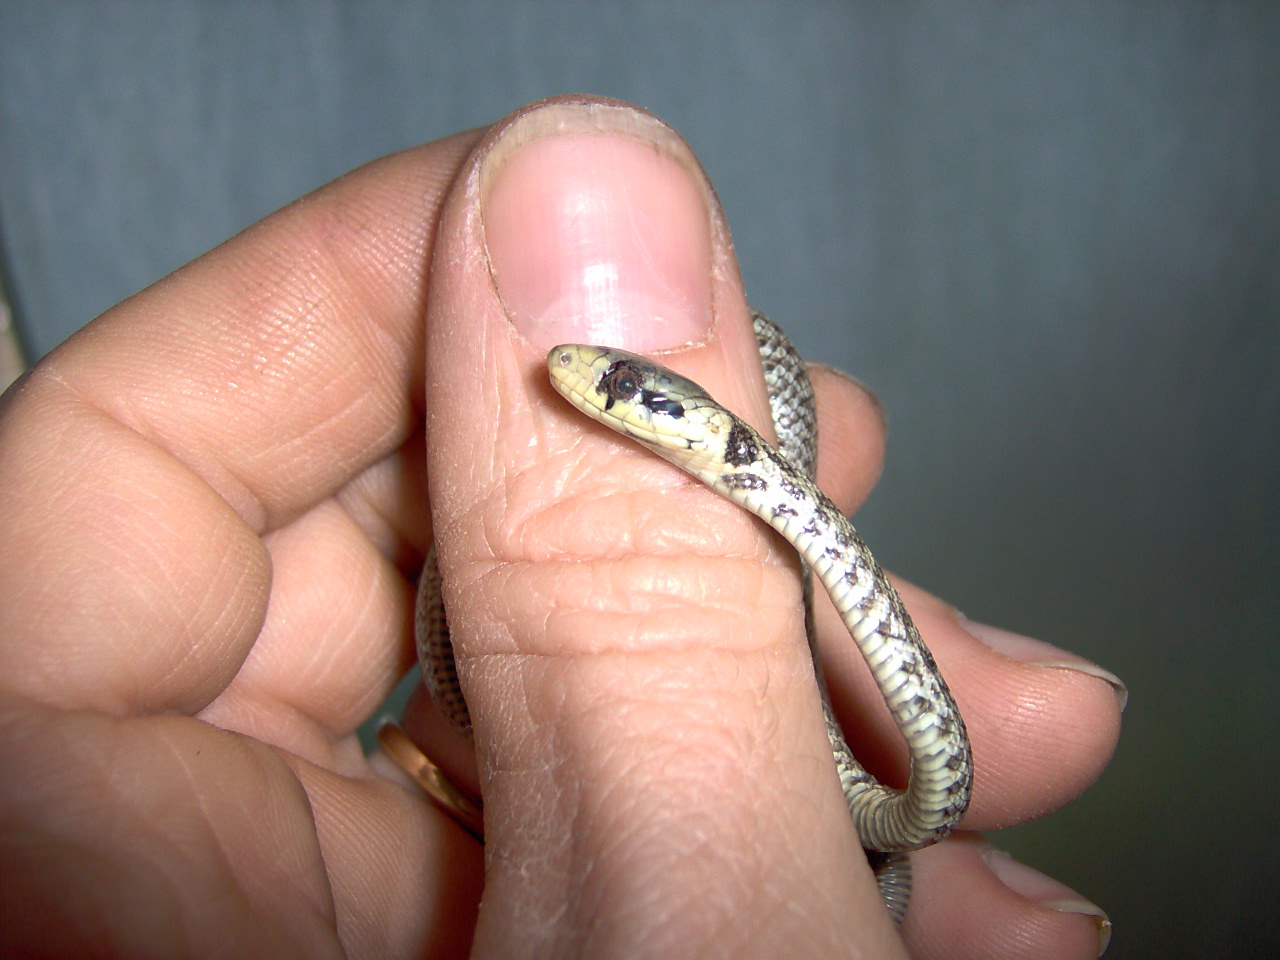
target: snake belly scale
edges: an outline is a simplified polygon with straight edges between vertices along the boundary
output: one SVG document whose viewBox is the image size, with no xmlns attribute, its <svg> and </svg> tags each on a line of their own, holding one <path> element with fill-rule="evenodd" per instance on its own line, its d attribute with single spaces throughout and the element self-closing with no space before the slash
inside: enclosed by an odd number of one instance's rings
<svg viewBox="0 0 1280 960">
<path fill-rule="evenodd" d="M 813 392 L 802 361 L 781 330 L 759 312 L 753 318 L 779 445 L 775 450 L 749 425 L 715 401 L 700 386 L 643 357 L 603 347 L 566 344 L 552 348 L 546 360 L 553 387 L 583 413 L 647 447 L 773 526 L 802 557 L 808 638 L 834 762 L 853 823 L 877 877 L 884 902 L 898 921 L 904 916 L 911 891 L 907 853 L 940 840 L 953 830 L 968 806 L 972 785 L 972 758 L 964 724 L 946 684 L 893 587 L 853 527 L 814 482 L 817 442 Z M 852 755 L 832 710 L 823 677 L 812 621 L 810 570 L 823 585 L 864 658 L 908 748 L 911 769 L 905 790 L 881 785 Z M 444 715 L 469 736 L 469 717 L 458 684 L 434 567 L 430 557 L 419 588 L 417 619 L 418 649 L 427 686 Z"/>
</svg>

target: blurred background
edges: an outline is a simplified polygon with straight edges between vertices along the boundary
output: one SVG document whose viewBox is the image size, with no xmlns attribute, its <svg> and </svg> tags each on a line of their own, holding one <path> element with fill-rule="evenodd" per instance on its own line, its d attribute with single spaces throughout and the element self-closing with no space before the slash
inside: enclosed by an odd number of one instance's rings
<svg viewBox="0 0 1280 960">
<path fill-rule="evenodd" d="M 854 372 L 884 398 L 892 421 L 887 469 L 857 524 L 885 564 L 979 618 L 1063 645 L 1116 671 L 1132 689 L 1116 761 L 1082 799 L 1046 821 L 1001 833 L 994 841 L 1103 906 L 1117 926 L 1108 957 L 1277 956 L 1276 725 L 1272 703 L 1280 672 L 1280 3 L 1266 2 L 677 3 L 505 2 L 4 2 L 0 4 L 0 268 L 12 315 L 0 320 L 0 370 L 35 360 L 98 313 L 301 194 L 376 156 L 492 120 L 532 99 L 570 90 L 609 95 L 647 106 L 679 129 L 698 153 L 725 204 L 752 302 L 783 322 L 804 351 Z"/>
</svg>

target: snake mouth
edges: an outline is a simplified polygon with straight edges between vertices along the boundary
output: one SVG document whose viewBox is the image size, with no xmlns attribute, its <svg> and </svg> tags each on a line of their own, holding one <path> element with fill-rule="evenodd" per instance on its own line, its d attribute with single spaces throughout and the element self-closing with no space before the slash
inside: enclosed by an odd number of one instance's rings
<svg viewBox="0 0 1280 960">
<path fill-rule="evenodd" d="M 546 359 L 547 368 L 551 382 L 556 391 L 593 419 L 602 420 L 604 416 L 604 401 L 595 385 L 598 379 L 596 363 L 603 355 L 601 348 L 577 344 L 562 344 L 550 349 Z"/>
</svg>

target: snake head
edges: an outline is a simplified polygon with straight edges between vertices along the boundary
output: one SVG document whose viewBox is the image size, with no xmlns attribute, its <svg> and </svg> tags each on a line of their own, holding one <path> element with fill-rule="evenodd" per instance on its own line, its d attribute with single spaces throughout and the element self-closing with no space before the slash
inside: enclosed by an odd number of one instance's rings
<svg viewBox="0 0 1280 960">
<path fill-rule="evenodd" d="M 707 420 L 702 414 L 705 404 L 711 402 L 699 385 L 643 357 L 612 348 L 575 344 L 563 344 L 552 349 L 547 356 L 548 371 L 554 388 L 588 416 L 618 432 L 630 436 L 669 458 L 672 453 L 697 451 L 707 437 Z"/>
</svg>

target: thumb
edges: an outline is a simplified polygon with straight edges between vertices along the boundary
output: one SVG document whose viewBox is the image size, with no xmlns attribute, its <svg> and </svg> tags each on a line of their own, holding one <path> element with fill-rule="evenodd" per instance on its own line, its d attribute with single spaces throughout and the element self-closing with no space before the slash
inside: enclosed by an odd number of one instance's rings
<svg viewBox="0 0 1280 960">
<path fill-rule="evenodd" d="M 544 355 L 559 341 L 602 343 L 645 354 L 682 348 L 662 360 L 707 386 L 729 407 L 767 431 L 768 413 L 748 310 L 720 207 L 688 146 L 655 118 L 616 102 L 574 98 L 534 104 L 495 127 L 481 144 L 446 202 L 434 255 L 427 332 L 427 428 L 433 521 L 459 673 L 473 722 L 485 811 L 488 870 L 476 941 L 477 952 L 568 955 L 582 952 L 762 956 L 807 949 L 827 957 L 847 950 L 850 930 L 862 931 L 870 956 L 900 950 L 868 873 L 833 772 L 807 649 L 794 559 L 766 527 L 654 456 L 580 417 L 548 386 Z"/>
</svg>

